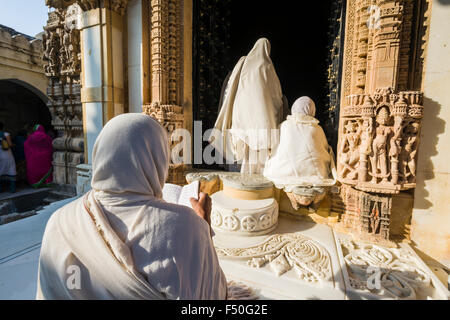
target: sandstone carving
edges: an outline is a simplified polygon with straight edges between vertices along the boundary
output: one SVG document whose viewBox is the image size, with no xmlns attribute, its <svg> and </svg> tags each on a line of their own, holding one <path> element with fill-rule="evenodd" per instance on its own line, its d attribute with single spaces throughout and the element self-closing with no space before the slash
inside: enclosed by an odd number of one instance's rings
<svg viewBox="0 0 450 320">
<path fill-rule="evenodd" d="M 182 104 L 182 68 L 183 64 L 182 53 L 182 1 L 178 0 L 151 0 L 151 65 L 151 102 L 143 107 L 143 112 L 155 118 L 168 130 L 169 138 L 174 129 L 185 128 Z M 168 182 L 179 184 L 185 184 L 185 179 L 184 174 L 187 168 L 186 164 L 176 164 L 170 163 Z M 170 141 L 172 150 L 174 142 Z"/>
<path fill-rule="evenodd" d="M 338 177 L 340 182 L 351 185 L 360 190 L 372 192 L 395 194 L 400 191 L 415 187 L 415 167 L 420 125 L 423 111 L 422 102 L 422 94 L 418 92 L 401 92 L 397 93 L 391 88 L 378 89 L 373 95 L 364 94 L 350 96 L 347 100 L 348 104 L 343 107 L 343 116 L 344 124 L 338 156 Z"/>
<path fill-rule="evenodd" d="M 414 0 L 356 0 L 347 2 L 342 82 L 340 120 L 337 159 L 338 179 L 342 183 L 340 195 L 334 195 L 333 206 L 342 214 L 341 223 L 347 230 L 364 238 L 380 241 L 389 240 L 389 229 L 392 204 L 392 195 L 416 187 L 416 165 L 421 121 L 423 114 L 423 93 L 416 91 L 417 83 L 408 76 L 416 71 L 409 62 L 421 44 L 418 40 L 422 31 L 413 28 L 411 22 L 414 11 L 420 10 L 420 5 Z"/>
<path fill-rule="evenodd" d="M 76 185 L 77 179 L 76 166 L 84 162 L 84 145 L 81 94 L 81 83 L 80 79 L 81 65 L 80 33 L 76 25 L 77 16 L 82 11 L 77 4 L 69 4 L 70 1 L 47 1 L 46 4 L 56 7 L 55 11 L 49 12 L 49 18 L 45 27 L 43 39 L 44 51 L 43 56 L 45 73 L 49 80 L 49 85 L 47 92 L 50 99 L 48 105 L 52 118 L 52 123 L 57 132 L 57 136 L 52 143 L 55 150 L 53 155 L 54 181 L 60 185 Z"/>
</svg>

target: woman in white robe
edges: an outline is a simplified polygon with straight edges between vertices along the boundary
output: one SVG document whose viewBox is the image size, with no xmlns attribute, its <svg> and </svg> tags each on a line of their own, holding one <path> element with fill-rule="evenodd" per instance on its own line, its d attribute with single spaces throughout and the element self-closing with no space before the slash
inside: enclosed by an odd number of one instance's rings
<svg viewBox="0 0 450 320">
<path fill-rule="evenodd" d="M 141 114 L 124 114 L 114 118 L 106 124 L 98 137 L 94 146 L 92 168 L 93 174 L 91 191 L 55 212 L 47 224 L 42 244 L 39 265 L 37 299 L 226 299 L 227 291 L 226 279 L 220 267 L 210 234 L 210 226 L 204 212 L 196 212 L 189 207 L 167 203 L 162 198 L 162 189 L 168 175 L 169 153 L 167 134 L 160 124 L 149 116 Z M 200 207 L 200 202 L 191 201 L 195 207 Z"/>
<path fill-rule="evenodd" d="M 223 141 L 212 142 L 214 146 L 220 150 L 229 161 L 243 161 L 241 172 L 257 172 L 261 173 L 268 154 L 277 144 L 278 137 L 272 137 L 272 131 L 277 129 L 282 120 L 283 97 L 280 83 L 270 56 L 270 43 L 266 38 L 261 38 L 255 44 L 253 48 L 247 56 L 242 57 L 234 68 L 229 79 L 225 92 L 223 102 L 214 127 L 223 133 Z M 253 162 L 249 163 L 253 158 Z"/>
<path fill-rule="evenodd" d="M 279 189 L 283 189 L 287 192 L 291 192 L 296 187 L 318 186 L 316 187 L 331 186 L 335 184 L 336 171 L 333 152 L 327 142 L 326 137 L 315 116 L 315 105 L 312 99 L 308 97 L 301 97 L 295 101 L 291 110 L 291 114 L 282 124 L 280 130 L 280 142 L 272 157 L 267 161 L 264 172 L 264 176 L 275 184 Z"/>
</svg>

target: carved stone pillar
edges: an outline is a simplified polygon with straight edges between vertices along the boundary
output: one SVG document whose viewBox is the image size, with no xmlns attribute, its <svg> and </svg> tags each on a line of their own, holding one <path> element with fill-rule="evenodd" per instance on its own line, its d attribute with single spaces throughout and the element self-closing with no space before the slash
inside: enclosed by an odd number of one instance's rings
<svg viewBox="0 0 450 320">
<path fill-rule="evenodd" d="M 392 196 L 404 190 L 415 188 L 415 167 L 421 121 L 423 114 L 423 93 L 414 90 L 414 84 L 408 82 L 408 73 L 415 71 L 409 69 L 412 32 L 411 16 L 417 3 L 411 0 L 348 0 L 347 5 L 346 31 L 338 150 L 337 155 L 338 179 L 342 184 L 340 198 L 345 208 L 341 223 L 344 228 L 364 239 L 375 241 L 388 241 L 391 220 Z M 420 45 L 413 42 L 413 46 Z"/>
<path fill-rule="evenodd" d="M 48 104 L 52 117 L 52 123 L 58 135 L 53 142 L 54 151 L 53 158 L 53 172 L 54 182 L 59 185 L 75 185 L 77 180 L 76 166 L 84 162 L 83 120 L 80 90 L 81 86 L 80 79 L 81 65 L 80 34 L 78 29 L 77 18 L 81 11 L 76 4 L 65 6 L 53 4 L 57 9 L 49 13 L 49 18 L 44 30 L 43 42 L 44 46 L 44 63 L 45 73 L 49 80 L 49 86 L 46 92 L 50 98 Z M 53 5 L 48 0 L 46 5 Z"/>
<path fill-rule="evenodd" d="M 169 137 L 175 129 L 184 128 L 189 128 L 192 113 L 185 101 L 185 96 L 186 80 L 183 75 L 186 63 L 190 65 L 191 61 L 184 61 L 183 57 L 187 43 L 184 39 L 186 29 L 191 28 L 190 23 L 187 19 L 186 10 L 192 11 L 192 2 L 177 0 L 150 0 L 151 33 L 150 38 L 151 82 L 150 103 L 143 106 L 144 113 L 156 118 L 168 131 Z M 186 184 L 184 175 L 187 165 L 181 164 L 170 164 L 168 183 Z M 170 142 L 172 148 L 174 143 Z"/>
</svg>

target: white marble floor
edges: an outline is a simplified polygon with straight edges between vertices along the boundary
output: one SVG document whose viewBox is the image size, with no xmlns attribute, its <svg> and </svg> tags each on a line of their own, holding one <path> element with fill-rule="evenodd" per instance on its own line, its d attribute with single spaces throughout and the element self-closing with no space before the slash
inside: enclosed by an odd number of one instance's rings
<svg viewBox="0 0 450 320">
<path fill-rule="evenodd" d="M 234 237 L 225 234 L 217 233 L 214 239 L 221 265 L 228 279 L 248 284 L 261 299 L 330 299 L 337 300 L 350 299 L 396 299 L 395 293 L 401 298 L 431 299 L 449 299 L 449 292 L 433 273 L 408 246 L 392 251 L 374 246 L 362 247 L 357 244 L 349 245 L 346 236 L 337 234 L 327 226 L 280 217 L 277 228 L 267 235 L 251 237 L 240 236 Z M 74 199 L 68 199 L 51 204 L 35 216 L 0 226 L 0 299 L 34 299 L 36 292 L 37 274 L 40 246 L 46 223 L 53 212 Z M 371 265 L 380 266 L 385 270 L 391 268 L 394 272 L 392 278 L 390 272 L 383 285 L 400 282 L 401 289 L 394 287 L 392 292 L 380 291 L 372 292 L 357 286 L 362 284 L 355 281 L 356 271 L 354 264 L 358 265 L 362 260 L 365 267 Z"/>
<path fill-rule="evenodd" d="M 0 226 L 0 300 L 27 300 L 35 298 L 36 290 L 38 263 L 41 240 L 48 220 L 53 212 L 74 199 L 66 199 L 51 204 L 40 211 L 34 216 Z"/>
</svg>

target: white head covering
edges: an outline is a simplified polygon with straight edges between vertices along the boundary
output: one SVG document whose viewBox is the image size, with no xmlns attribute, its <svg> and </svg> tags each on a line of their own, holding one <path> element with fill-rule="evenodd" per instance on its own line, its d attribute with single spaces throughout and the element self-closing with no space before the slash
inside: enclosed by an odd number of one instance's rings
<svg viewBox="0 0 450 320">
<path fill-rule="evenodd" d="M 315 115 L 316 109 L 314 101 L 310 98 L 306 96 L 305 96 L 298 98 L 294 103 L 291 109 L 291 113 L 294 114 L 300 114 L 314 117 Z"/>
<path fill-rule="evenodd" d="M 50 219 L 46 227 L 40 255 L 37 299 L 225 299 L 227 288 L 226 279 L 220 267 L 210 234 L 210 228 L 207 222 L 196 215 L 192 208 L 168 203 L 161 199 L 163 186 L 168 173 L 169 151 L 167 136 L 162 126 L 149 116 L 141 114 L 125 114 L 116 117 L 106 124 L 96 141 L 93 154 L 93 168 L 92 191 L 55 212 Z M 81 289 L 69 289 L 66 284 L 73 266 L 79 267 Z"/>
<path fill-rule="evenodd" d="M 235 67 L 230 77 L 221 109 L 214 127 L 224 133 L 231 129 L 232 140 L 225 136 L 225 146 L 232 143 L 234 158 L 239 161 L 243 159 L 245 144 L 253 150 L 273 149 L 279 141 L 270 138 L 271 129 L 277 129 L 281 122 L 283 101 L 281 86 L 270 56 L 271 47 L 269 41 L 265 38 L 260 38 L 246 57 L 241 58 Z M 258 135 L 257 132 L 269 132 L 268 136 Z"/>
<path fill-rule="evenodd" d="M 329 146 L 322 128 L 320 126 L 318 120 L 314 118 L 315 110 L 315 103 L 308 97 L 302 97 L 296 100 L 291 110 L 292 114 L 281 124 L 280 135 L 280 143 L 274 154 L 266 163 L 264 171 L 264 176 L 275 184 L 278 188 L 283 189 L 287 192 L 291 192 L 295 187 L 310 186 L 330 186 L 335 184 L 336 180 L 336 172 L 333 151 Z"/>
<path fill-rule="evenodd" d="M 169 146 L 166 131 L 156 120 L 143 114 L 123 114 L 114 118 L 105 125 L 98 137 L 94 146 L 92 168 L 93 172 L 91 185 L 94 190 L 116 194 L 139 195 L 145 197 L 162 198 L 162 189 L 168 175 L 169 161 Z"/>
</svg>

